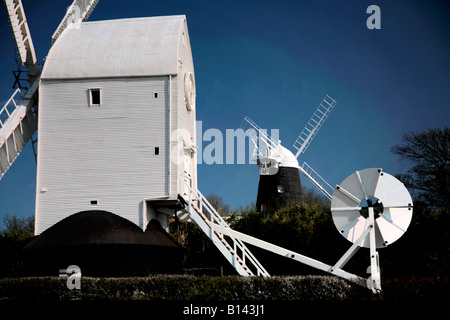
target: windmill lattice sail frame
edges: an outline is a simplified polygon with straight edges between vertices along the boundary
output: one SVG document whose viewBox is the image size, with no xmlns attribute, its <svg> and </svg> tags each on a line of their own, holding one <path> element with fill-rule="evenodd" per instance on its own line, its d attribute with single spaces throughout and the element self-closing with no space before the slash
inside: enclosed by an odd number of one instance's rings
<svg viewBox="0 0 450 320">
<path fill-rule="evenodd" d="M 20 63 L 28 69 L 28 80 L 30 84 L 30 88 L 24 93 L 20 92 L 20 99 L 18 99 L 18 91 L 13 92 L 10 98 L 0 111 L 0 181 L 37 130 L 37 121 L 36 114 L 39 112 L 37 95 L 39 86 L 41 72 L 38 65 L 34 46 L 23 6 L 21 0 L 3 0 L 12 32 L 16 49 L 20 59 Z M 52 38 L 52 46 L 60 34 L 71 24 L 86 20 L 98 2 L 98 0 L 74 0 Z M 77 12 L 77 18 L 73 15 Z"/>
<path fill-rule="evenodd" d="M 313 139 L 317 134 L 319 130 L 322 126 L 336 105 L 337 101 L 332 98 L 327 94 L 322 101 L 319 106 L 314 113 L 309 121 L 296 140 L 293 145 L 297 150 L 296 157 L 305 152 L 308 147 L 311 143 Z"/>
</svg>

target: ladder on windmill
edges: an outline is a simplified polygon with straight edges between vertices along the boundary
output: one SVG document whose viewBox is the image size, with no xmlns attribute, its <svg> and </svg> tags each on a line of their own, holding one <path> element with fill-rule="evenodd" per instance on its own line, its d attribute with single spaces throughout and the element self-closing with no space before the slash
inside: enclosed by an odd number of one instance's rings
<svg viewBox="0 0 450 320">
<path fill-rule="evenodd" d="M 247 276 L 270 276 L 261 264 L 249 250 L 242 241 L 235 237 L 232 230 L 226 222 L 203 195 L 197 190 L 192 188 L 187 180 L 181 179 L 185 185 L 185 192 L 181 199 L 190 217 L 212 241 L 226 259 L 227 259 L 240 275 Z"/>
</svg>

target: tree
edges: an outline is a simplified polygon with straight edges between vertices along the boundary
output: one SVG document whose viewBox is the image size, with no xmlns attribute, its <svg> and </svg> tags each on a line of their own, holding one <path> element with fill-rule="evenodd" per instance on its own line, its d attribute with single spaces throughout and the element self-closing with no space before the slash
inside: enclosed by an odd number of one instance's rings
<svg viewBox="0 0 450 320">
<path fill-rule="evenodd" d="M 24 263 L 22 252 L 22 248 L 30 242 L 34 234 L 34 217 L 23 218 L 7 214 L 3 218 L 4 229 L 0 231 L 0 277 L 7 276 L 11 276 L 20 274 Z"/>
<path fill-rule="evenodd" d="M 315 205 L 317 205 L 321 211 L 322 210 L 330 206 L 330 202 L 324 195 L 317 193 L 314 189 L 310 188 L 306 188 L 302 186 L 302 202 L 303 202 L 310 206 Z"/>
<path fill-rule="evenodd" d="M 231 211 L 229 205 L 225 203 L 221 197 L 215 194 L 208 194 L 206 197 L 206 198 L 209 202 L 216 210 L 221 216 L 228 215 L 230 212 Z"/>
<path fill-rule="evenodd" d="M 11 216 L 7 213 L 3 218 L 3 223 L 5 227 L 2 233 L 5 237 L 14 238 L 20 240 L 33 237 L 34 233 L 34 216 L 32 217 L 22 218 L 24 217 Z"/>
<path fill-rule="evenodd" d="M 239 216 L 232 216 L 229 222 L 232 229 L 307 256 L 328 263 L 335 263 L 350 246 L 346 240 L 340 235 L 333 223 L 329 207 L 322 207 L 320 201 L 310 204 L 303 202 L 282 208 L 273 213 L 259 212 L 254 209 L 242 211 Z M 316 274 L 321 272 L 298 262 L 255 247 L 250 247 L 251 251 L 267 270 L 271 274 L 275 275 L 300 274 Z"/>
<path fill-rule="evenodd" d="M 177 219 L 171 217 L 169 227 L 170 233 L 181 246 L 184 250 L 184 257 L 183 266 L 186 272 L 200 274 L 218 275 L 223 273 L 224 266 L 226 271 L 234 274 L 234 270 L 228 265 L 228 263 L 208 237 L 203 232 L 198 225 Z M 211 205 L 221 216 L 225 217 L 231 214 L 229 205 L 225 204 L 221 197 L 215 194 L 210 194 L 205 197 Z M 206 209 L 203 207 L 204 213 L 206 213 Z"/>
<path fill-rule="evenodd" d="M 393 146 L 391 152 L 400 156 L 401 160 L 408 160 L 412 162 L 413 166 L 409 169 L 407 174 L 398 175 L 401 181 L 414 192 L 418 193 L 418 199 L 425 202 L 428 206 L 436 208 L 445 208 L 450 207 L 450 129 L 446 127 L 443 129 L 431 129 L 421 132 L 409 132 L 403 136 L 403 144 Z"/>
</svg>

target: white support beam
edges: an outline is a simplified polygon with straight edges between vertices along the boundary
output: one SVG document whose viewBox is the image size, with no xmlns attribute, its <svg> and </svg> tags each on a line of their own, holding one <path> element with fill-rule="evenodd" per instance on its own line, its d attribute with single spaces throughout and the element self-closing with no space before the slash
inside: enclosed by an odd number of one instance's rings
<svg viewBox="0 0 450 320">
<path fill-rule="evenodd" d="M 368 281 L 367 285 L 371 288 L 374 293 L 377 293 L 381 291 L 381 280 L 380 269 L 378 259 L 378 254 L 376 250 L 376 241 L 374 223 L 375 225 L 374 211 L 374 207 L 369 207 L 368 210 L 369 212 L 368 221 L 371 226 L 369 234 L 370 244 L 370 259 L 371 263 L 370 267 L 371 275 Z"/>
<path fill-rule="evenodd" d="M 359 205 L 361 201 L 362 200 L 358 198 L 348 191 L 339 185 L 337 185 L 336 187 L 336 191 L 337 190 L 346 196 L 357 204 Z"/>
<path fill-rule="evenodd" d="M 292 259 L 304 264 L 323 271 L 331 273 L 335 275 L 355 282 L 361 285 L 365 286 L 366 282 L 364 278 L 358 276 L 347 272 L 339 268 L 334 269 L 334 267 L 314 259 L 310 258 L 306 256 L 259 239 L 231 229 L 223 230 L 221 226 L 217 225 L 214 228 L 216 231 L 222 233 L 226 231 L 232 234 L 235 238 L 247 243 L 263 249 L 274 253 L 287 258 Z"/>
<path fill-rule="evenodd" d="M 366 229 L 363 233 L 354 243 L 340 259 L 333 267 L 333 269 L 343 268 L 345 265 L 353 256 L 359 249 L 361 244 L 373 227 L 373 225 L 368 225 Z"/>
</svg>

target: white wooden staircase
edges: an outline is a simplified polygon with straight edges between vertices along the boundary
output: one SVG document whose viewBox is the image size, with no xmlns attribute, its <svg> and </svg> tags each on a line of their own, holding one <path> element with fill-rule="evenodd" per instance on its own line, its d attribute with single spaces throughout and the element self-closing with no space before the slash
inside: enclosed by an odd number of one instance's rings
<svg viewBox="0 0 450 320">
<path fill-rule="evenodd" d="M 315 268 L 355 282 L 358 284 L 365 286 L 366 282 L 363 278 L 345 271 L 341 269 L 349 259 L 349 256 L 354 250 L 353 246 L 335 265 L 330 265 L 308 257 L 296 252 L 278 246 L 240 232 L 233 230 L 229 226 L 220 215 L 200 192 L 191 188 L 186 180 L 182 179 L 187 191 L 184 194 L 180 199 L 190 217 L 212 241 L 229 262 L 233 265 L 239 274 L 245 276 L 251 276 L 255 275 L 269 277 L 270 275 L 248 249 L 244 244 L 244 242 L 273 253 Z"/>
<path fill-rule="evenodd" d="M 181 200 L 190 217 L 212 241 L 215 245 L 236 270 L 240 275 L 247 276 L 271 276 L 249 250 L 242 241 L 234 237 L 230 227 L 215 209 L 199 191 L 194 189 L 189 186 L 188 182 L 183 179 L 182 180 L 185 185 L 185 192 Z"/>
</svg>

